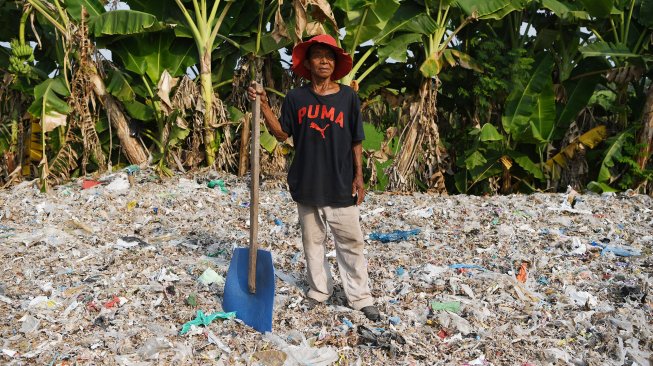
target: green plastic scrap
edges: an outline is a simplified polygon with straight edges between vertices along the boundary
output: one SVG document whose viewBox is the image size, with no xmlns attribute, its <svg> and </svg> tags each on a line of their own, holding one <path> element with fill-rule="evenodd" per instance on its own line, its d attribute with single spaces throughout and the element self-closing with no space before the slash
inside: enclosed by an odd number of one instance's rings
<svg viewBox="0 0 653 366">
<path fill-rule="evenodd" d="M 457 301 L 447 302 L 440 302 L 432 301 L 431 303 L 431 307 L 433 311 L 450 311 L 455 313 L 459 313 L 461 310 L 461 303 Z"/>
<path fill-rule="evenodd" d="M 228 193 L 228 190 L 226 189 L 224 181 L 220 179 L 221 180 L 212 180 L 207 183 L 207 185 L 208 187 L 213 189 L 214 188 L 217 186 L 219 187 L 222 193 Z"/>
<path fill-rule="evenodd" d="M 190 330 L 192 325 L 201 326 L 199 325 L 207 326 L 217 318 L 226 319 L 232 319 L 236 317 L 236 312 L 229 312 L 227 313 L 223 312 L 219 312 L 208 315 L 205 315 L 201 310 L 197 310 L 197 314 L 196 318 L 184 324 L 180 332 L 180 336 L 186 333 Z"/>
</svg>

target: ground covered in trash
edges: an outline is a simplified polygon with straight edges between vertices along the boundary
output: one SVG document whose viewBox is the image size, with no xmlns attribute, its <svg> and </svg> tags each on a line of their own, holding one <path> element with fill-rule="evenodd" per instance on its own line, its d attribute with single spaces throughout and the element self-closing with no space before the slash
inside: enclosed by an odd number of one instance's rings
<svg viewBox="0 0 653 366">
<path fill-rule="evenodd" d="M 105 176 L 96 182 L 79 180 L 40 194 L 34 182 L 26 182 L 0 192 L 0 364 L 104 364 L 127 365 L 170 364 L 277 365 L 652 365 L 653 344 L 652 252 L 653 242 L 653 198 L 629 193 L 613 195 L 540 194 L 485 197 L 412 194 L 369 193 L 361 209 L 372 289 L 383 320 L 373 323 L 347 306 L 339 289 L 326 304 L 306 310 L 303 254 L 295 207 L 281 180 L 262 179 L 259 236 L 262 248 L 271 251 L 276 275 L 276 292 L 272 332 L 263 335 L 221 311 L 224 281 L 234 247 L 246 247 L 249 239 L 249 180 L 215 173 L 200 173 L 161 180 L 149 171 L 135 172 L 132 187 L 123 172 Z M 334 247 L 330 240 L 327 254 L 337 282 Z"/>
</svg>

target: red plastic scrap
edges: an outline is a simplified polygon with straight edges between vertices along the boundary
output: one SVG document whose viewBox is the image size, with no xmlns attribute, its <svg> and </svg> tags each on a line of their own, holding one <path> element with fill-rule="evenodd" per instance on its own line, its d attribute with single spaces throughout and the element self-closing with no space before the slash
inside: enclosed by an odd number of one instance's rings
<svg viewBox="0 0 653 366">
<path fill-rule="evenodd" d="M 443 329 L 441 329 L 437 334 L 439 338 L 441 338 L 443 341 L 448 335 L 448 333 Z"/>
<path fill-rule="evenodd" d="M 528 272 L 527 271 L 528 266 L 528 262 L 523 261 L 520 266 L 519 271 L 516 277 L 519 282 L 524 283 L 526 282 Z"/>
<path fill-rule="evenodd" d="M 82 189 L 88 189 L 101 184 L 99 181 L 92 180 L 88 180 L 84 179 L 82 183 Z"/>
<path fill-rule="evenodd" d="M 119 306 L 120 302 L 120 298 L 116 296 L 113 296 L 112 300 L 109 301 L 104 304 L 105 308 L 111 308 L 115 306 L 117 303 Z"/>
</svg>

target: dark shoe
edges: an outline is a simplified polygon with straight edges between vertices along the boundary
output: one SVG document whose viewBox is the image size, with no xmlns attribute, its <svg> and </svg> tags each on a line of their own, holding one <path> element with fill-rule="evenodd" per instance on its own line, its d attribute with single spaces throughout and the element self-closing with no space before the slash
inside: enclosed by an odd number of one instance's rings
<svg viewBox="0 0 653 366">
<path fill-rule="evenodd" d="M 380 320 L 380 315 L 379 311 L 376 307 L 372 305 L 373 306 L 367 306 L 362 308 L 361 311 L 369 320 L 375 322 Z"/>
<path fill-rule="evenodd" d="M 308 297 L 305 300 L 304 298 L 303 304 L 304 308 L 308 311 L 312 310 L 320 304 L 320 302 L 312 298 Z"/>
</svg>

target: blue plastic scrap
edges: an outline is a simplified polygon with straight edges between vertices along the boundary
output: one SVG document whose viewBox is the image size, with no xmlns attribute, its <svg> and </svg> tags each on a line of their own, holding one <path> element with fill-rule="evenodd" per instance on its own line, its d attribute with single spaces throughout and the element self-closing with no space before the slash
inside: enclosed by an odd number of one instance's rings
<svg viewBox="0 0 653 366">
<path fill-rule="evenodd" d="M 487 269 L 481 266 L 473 264 L 452 264 L 448 266 L 450 267 L 448 268 L 457 269 L 477 269 L 481 270 L 488 271 Z"/>
<path fill-rule="evenodd" d="M 627 257 L 636 256 L 641 256 L 641 252 L 633 248 L 624 246 L 619 247 L 617 246 L 605 245 L 596 241 L 592 241 L 589 245 L 602 248 L 601 255 L 605 255 L 610 252 L 617 256 Z"/>
<path fill-rule="evenodd" d="M 398 276 L 402 276 L 405 272 L 404 268 L 401 266 L 400 266 L 396 268 L 395 272 Z"/>
<path fill-rule="evenodd" d="M 389 322 L 394 325 L 398 325 L 400 322 L 401 321 L 399 317 L 393 316 L 388 318 Z"/>
<path fill-rule="evenodd" d="M 342 318 L 342 322 L 350 328 L 353 328 L 354 326 L 353 324 L 348 318 L 344 317 Z"/>
<path fill-rule="evenodd" d="M 601 255 L 605 255 L 607 253 L 611 252 L 615 254 L 617 256 L 627 257 L 636 256 L 640 256 L 641 254 L 642 253 L 634 249 L 626 247 L 622 247 L 610 246 L 609 245 L 602 248 Z"/>
<path fill-rule="evenodd" d="M 129 175 L 131 175 L 139 171 L 140 171 L 140 167 L 137 165 L 131 165 L 124 168 L 124 171 Z"/>
<path fill-rule="evenodd" d="M 405 240 L 411 236 L 419 234 L 422 231 L 418 228 L 410 230 L 404 231 L 400 230 L 396 230 L 392 232 L 388 233 L 378 233 L 374 232 L 369 235 L 369 239 L 380 241 L 383 243 L 393 242 Z"/>
<path fill-rule="evenodd" d="M 540 284 L 545 285 L 549 285 L 550 282 L 549 279 L 544 276 L 542 276 L 536 281 Z"/>
</svg>

